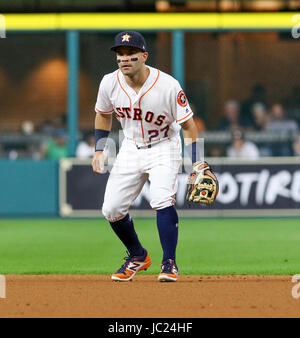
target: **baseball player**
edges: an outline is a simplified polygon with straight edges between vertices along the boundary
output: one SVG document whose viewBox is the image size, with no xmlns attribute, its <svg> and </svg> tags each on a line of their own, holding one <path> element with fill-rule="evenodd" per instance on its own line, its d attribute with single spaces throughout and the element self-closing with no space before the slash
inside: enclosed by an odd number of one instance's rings
<svg viewBox="0 0 300 338">
<path fill-rule="evenodd" d="M 179 132 L 182 129 L 188 151 L 194 163 L 199 160 L 197 153 L 197 131 L 187 99 L 178 81 L 171 76 L 159 70 L 146 65 L 148 54 L 144 38 L 139 32 L 128 31 L 116 34 L 114 46 L 110 49 L 116 53 L 116 59 L 119 69 L 104 76 L 100 84 L 95 109 L 96 113 L 95 126 L 96 147 L 92 164 L 94 172 L 101 174 L 104 170 L 104 152 L 105 142 L 111 129 L 113 114 L 117 118 L 123 129 L 125 137 L 109 177 L 106 188 L 102 212 L 116 234 L 127 249 L 128 254 L 123 265 L 110 277 L 115 281 L 130 281 L 138 271 L 145 270 L 152 264 L 149 254 L 140 242 L 134 228 L 134 223 L 128 212 L 130 207 L 137 197 L 146 181 L 150 180 L 151 206 L 156 212 L 157 225 L 163 253 L 161 271 L 158 277 L 158 281 L 176 281 L 178 277 L 178 268 L 176 264 L 176 250 L 178 235 L 178 216 L 174 205 L 177 188 L 177 177 L 181 162 L 181 142 Z"/>
</svg>

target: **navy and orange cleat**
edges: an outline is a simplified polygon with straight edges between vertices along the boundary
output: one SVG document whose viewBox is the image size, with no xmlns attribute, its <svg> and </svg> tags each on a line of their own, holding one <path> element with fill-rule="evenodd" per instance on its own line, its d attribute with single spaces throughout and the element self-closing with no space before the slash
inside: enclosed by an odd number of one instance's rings
<svg viewBox="0 0 300 338">
<path fill-rule="evenodd" d="M 151 260 L 149 255 L 145 249 L 145 254 L 142 256 L 132 256 L 124 257 L 125 261 L 121 268 L 112 275 L 111 278 L 114 281 L 130 281 L 134 277 L 136 273 L 143 270 L 147 270 L 147 269 L 151 264 Z"/>
<path fill-rule="evenodd" d="M 170 259 L 166 260 L 168 261 L 163 262 L 163 263 L 161 266 L 161 271 L 158 277 L 158 281 L 163 282 L 176 282 L 178 277 L 178 268 L 174 260 Z"/>
</svg>

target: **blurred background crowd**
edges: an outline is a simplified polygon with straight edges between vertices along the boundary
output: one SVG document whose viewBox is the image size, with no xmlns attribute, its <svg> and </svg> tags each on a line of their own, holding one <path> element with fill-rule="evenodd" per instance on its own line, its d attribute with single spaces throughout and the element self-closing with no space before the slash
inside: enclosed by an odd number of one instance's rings
<svg viewBox="0 0 300 338">
<path fill-rule="evenodd" d="M 292 87 L 291 95 L 283 101 L 274 102 L 270 104 L 266 101 L 264 87 L 258 84 L 253 89 L 252 93 L 245 101 L 241 102 L 231 98 L 225 102 L 216 130 L 208 130 L 204 121 L 191 102 L 195 115 L 195 120 L 199 133 L 199 137 L 211 136 L 221 139 L 216 143 L 210 141 L 205 146 L 206 156 L 226 156 L 232 158 L 250 158 L 255 159 L 262 156 L 300 156 L 300 86 Z M 66 119 L 66 114 L 60 114 L 54 120 L 49 119 L 43 122 L 40 126 L 36 126 L 32 120 L 21 121 L 21 129 L 18 134 L 12 132 L 14 136 L 11 141 L 3 142 L 0 155 L 12 159 L 23 157 L 30 157 L 34 159 L 57 159 L 68 156 L 67 143 L 68 137 Z M 95 142 L 93 129 L 80 131 L 76 153 L 77 158 L 89 158 L 93 156 Z M 115 123 L 111 137 L 117 139 L 117 133 L 118 127 Z M 225 145 L 222 141 L 225 135 L 226 140 Z M 90 115 L 93 121 L 93 110 Z M 25 141 L 26 138 L 33 141 L 29 142 Z M 33 138 L 38 135 L 37 141 Z"/>
<path fill-rule="evenodd" d="M 205 120 L 193 102 L 190 103 L 194 112 L 194 117 L 199 133 L 199 137 L 204 137 L 205 147 L 205 156 L 256 159 L 260 157 L 277 156 L 300 156 L 300 87 L 296 85 L 291 87 L 290 95 L 277 102 L 268 102 L 266 95 L 266 88 L 261 84 L 257 84 L 252 87 L 250 95 L 241 102 L 233 98 L 226 100 L 219 118 L 216 122 L 216 128 L 210 129 L 206 124 Z M 31 158 L 36 160 L 45 159 L 59 159 L 68 156 L 67 143 L 68 139 L 67 126 L 67 114 L 63 113 L 52 118 L 47 119 L 38 125 L 32 120 L 19 121 L 20 129 L 2 132 L 2 140 L 0 148 L 0 157 L 12 159 L 23 158 Z M 76 157 L 81 158 L 89 158 L 93 157 L 95 142 L 93 128 L 87 129 L 79 129 Z M 118 123 L 115 119 L 110 137 L 118 143 L 119 129 Z M 93 109 L 89 113 L 92 126 L 94 116 Z"/>
<path fill-rule="evenodd" d="M 266 156 L 300 156 L 300 71 L 299 62 L 300 56 L 299 39 L 293 38 L 290 31 L 236 32 L 198 32 L 186 31 L 184 35 L 184 81 L 183 86 L 193 111 L 199 134 L 205 141 L 205 156 L 218 156 L 254 158 Z M 50 33 L 11 32 L 0 44 L 0 157 L 9 159 L 30 158 L 37 160 L 48 158 L 55 159 L 67 156 L 67 101 L 68 67 L 65 34 L 60 32 Z M 114 71 L 117 67 L 114 54 L 110 50 L 115 33 L 109 32 L 81 32 L 79 45 L 78 134 L 76 157 L 91 157 L 93 153 L 93 137 L 94 109 L 99 83 L 104 74 Z M 141 6 L 141 11 L 241 11 L 286 10 L 299 11 L 300 6 L 295 6 L 295 1 L 264 1 L 264 7 L 260 1 L 146 1 L 150 8 L 143 7 L 140 1 L 121 1 L 95 1 L 89 11 L 117 11 L 118 6 L 128 5 L 128 11 L 134 11 Z M 171 32 L 144 32 L 149 53 L 148 64 L 170 74 L 173 74 L 172 36 Z M 110 136 L 118 143 L 119 133 L 119 124 L 115 118 Z M 22 10 L 11 6 L 14 2 L 5 0 L 6 7 L 2 10 L 14 12 Z M 67 11 L 64 6 L 60 11 Z M 127 8 L 120 7 L 121 12 Z M 87 6 L 88 1 L 81 5 Z M 78 7 L 78 11 L 84 10 Z"/>
</svg>

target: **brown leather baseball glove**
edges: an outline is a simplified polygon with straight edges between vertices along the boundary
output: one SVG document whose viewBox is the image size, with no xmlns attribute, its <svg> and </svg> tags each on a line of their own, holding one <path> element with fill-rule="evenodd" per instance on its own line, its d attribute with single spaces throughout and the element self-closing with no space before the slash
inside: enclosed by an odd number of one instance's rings
<svg viewBox="0 0 300 338">
<path fill-rule="evenodd" d="M 212 204 L 215 200 L 217 196 L 219 190 L 219 186 L 218 181 L 216 177 L 211 170 L 211 169 L 207 162 L 195 162 L 193 165 L 193 171 L 190 175 L 188 179 L 187 186 L 186 200 L 189 202 L 198 203 L 208 204 Z"/>
</svg>

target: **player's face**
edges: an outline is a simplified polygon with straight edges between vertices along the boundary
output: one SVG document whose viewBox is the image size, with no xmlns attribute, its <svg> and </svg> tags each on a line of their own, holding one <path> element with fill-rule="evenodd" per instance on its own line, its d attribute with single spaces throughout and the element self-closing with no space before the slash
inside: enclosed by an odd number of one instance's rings
<svg viewBox="0 0 300 338">
<path fill-rule="evenodd" d="M 129 76 L 133 76 L 139 72 L 142 68 L 146 61 L 148 56 L 148 52 L 144 52 L 137 48 L 131 47 L 119 47 L 116 51 L 117 60 L 119 68 L 122 72 L 125 75 Z"/>
</svg>

